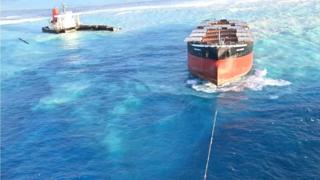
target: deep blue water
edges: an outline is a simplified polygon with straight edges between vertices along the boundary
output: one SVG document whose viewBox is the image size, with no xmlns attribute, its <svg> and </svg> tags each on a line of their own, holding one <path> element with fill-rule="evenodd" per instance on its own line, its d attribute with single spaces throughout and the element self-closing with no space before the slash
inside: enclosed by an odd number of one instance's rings
<svg viewBox="0 0 320 180">
<path fill-rule="evenodd" d="M 82 15 L 82 21 L 86 23 L 104 23 L 122 27 L 123 31 L 114 33 L 96 32 L 86 32 L 58 35 L 42 34 L 40 28 L 48 22 L 46 20 L 1 26 L 1 178 L 6 179 L 202 179 L 206 161 L 214 111 L 218 111 L 213 147 L 208 173 L 208 179 L 320 179 L 320 173 L 320 56 L 319 52 L 320 48 L 320 1 L 254 1 L 250 3 L 240 2 L 230 4 L 214 2 L 184 2 L 166 5 L 166 3 L 149 3 L 147 7 L 130 8 L 130 0 L 128 7 L 96 14 Z M 189 75 L 187 68 L 185 38 L 202 19 L 224 17 L 243 20 L 248 22 L 255 35 L 255 59 L 253 72 L 240 81 L 219 89 Z M 31 44 L 25 44 L 18 40 L 19 36 Z"/>
</svg>

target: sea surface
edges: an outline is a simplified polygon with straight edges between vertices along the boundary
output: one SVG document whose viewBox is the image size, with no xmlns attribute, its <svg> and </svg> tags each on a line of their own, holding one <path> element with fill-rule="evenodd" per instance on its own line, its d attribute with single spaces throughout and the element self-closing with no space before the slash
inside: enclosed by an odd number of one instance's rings
<svg viewBox="0 0 320 180">
<path fill-rule="evenodd" d="M 0 15 L 1 41 L 1 179 L 192 179 L 202 179 L 207 157 L 214 111 L 218 112 L 208 172 L 208 179 L 320 179 L 320 0 L 180 1 L 107 1 L 67 1 L 69 9 L 80 12 L 82 23 L 107 24 L 122 28 L 121 32 L 80 32 L 57 35 L 41 33 L 41 27 L 47 25 L 51 7 L 59 5 L 56 1 L 4 0 Z M 201 20 L 221 18 L 236 19 L 248 22 L 255 36 L 254 57 L 254 67 L 250 74 L 239 81 L 220 88 L 191 76 L 187 68 L 187 49 L 184 39 Z M 17 38 L 25 40 L 28 45 Z"/>
</svg>

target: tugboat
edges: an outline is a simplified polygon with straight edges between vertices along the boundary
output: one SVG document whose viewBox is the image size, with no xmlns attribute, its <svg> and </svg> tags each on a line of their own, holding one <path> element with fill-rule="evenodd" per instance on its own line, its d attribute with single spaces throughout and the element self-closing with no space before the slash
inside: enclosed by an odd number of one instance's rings
<svg viewBox="0 0 320 180">
<path fill-rule="evenodd" d="M 80 24 L 80 18 L 78 13 L 74 13 L 71 11 L 66 11 L 66 8 L 64 4 L 62 4 L 62 12 L 60 13 L 58 8 L 53 8 L 52 11 L 52 17 L 49 26 L 42 27 L 42 31 L 48 33 L 54 33 L 58 34 L 59 33 L 63 33 L 75 31 L 91 30 L 92 31 L 117 31 L 121 29 L 105 25 L 86 25 Z"/>
<path fill-rule="evenodd" d="M 195 29 L 191 33 L 184 41 L 187 42 L 188 52 L 188 68 L 191 73 L 196 76 L 209 81 L 219 86 L 235 81 L 245 75 L 251 70 L 253 63 L 253 37 L 247 23 L 233 20 L 220 19 L 222 20 L 208 20 L 204 21 Z"/>
</svg>

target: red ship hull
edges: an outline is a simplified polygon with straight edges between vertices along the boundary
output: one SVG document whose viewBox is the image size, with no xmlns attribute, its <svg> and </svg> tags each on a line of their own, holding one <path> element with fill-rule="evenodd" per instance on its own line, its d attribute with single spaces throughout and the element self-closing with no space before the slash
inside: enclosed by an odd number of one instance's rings
<svg viewBox="0 0 320 180">
<path fill-rule="evenodd" d="M 219 86 L 233 81 L 240 78 L 245 75 L 251 70 L 253 63 L 253 53 L 251 52 L 243 56 L 235 57 L 230 57 L 223 59 L 213 60 L 201 57 L 196 56 L 188 53 L 188 67 L 191 73 L 202 78 L 210 81 Z"/>
</svg>

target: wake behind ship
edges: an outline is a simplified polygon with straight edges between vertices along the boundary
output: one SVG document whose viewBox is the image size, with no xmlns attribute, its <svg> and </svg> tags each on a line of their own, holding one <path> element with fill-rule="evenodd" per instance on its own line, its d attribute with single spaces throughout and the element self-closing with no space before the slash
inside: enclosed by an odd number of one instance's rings
<svg viewBox="0 0 320 180">
<path fill-rule="evenodd" d="M 246 22 L 234 21 L 222 19 L 223 20 L 213 21 L 207 20 L 203 22 L 195 29 L 192 32 L 185 40 L 187 42 L 188 50 L 188 70 L 194 75 L 211 82 L 219 86 L 233 81 L 240 78 L 245 75 L 251 70 L 253 62 L 253 39 L 252 34 Z"/>
</svg>

